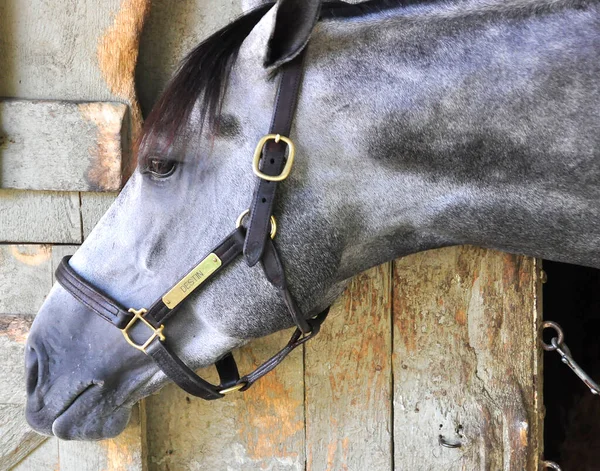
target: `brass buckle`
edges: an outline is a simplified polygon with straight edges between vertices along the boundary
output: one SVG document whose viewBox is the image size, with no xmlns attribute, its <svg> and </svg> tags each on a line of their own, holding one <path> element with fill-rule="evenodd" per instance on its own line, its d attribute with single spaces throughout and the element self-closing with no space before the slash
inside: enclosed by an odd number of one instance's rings
<svg viewBox="0 0 600 471">
<path fill-rule="evenodd" d="M 253 160 L 253 171 L 256 176 L 264 180 L 275 182 L 279 182 L 284 180 L 289 176 L 294 161 L 295 153 L 295 146 L 289 138 L 276 134 L 269 134 L 261 138 L 255 150 Z M 259 164 L 264 146 L 269 140 L 273 140 L 277 143 L 283 141 L 288 147 L 288 154 L 286 163 L 284 168 L 280 174 L 275 176 L 268 175 L 260 171 Z"/>
<path fill-rule="evenodd" d="M 226 395 L 238 391 L 245 387 L 248 384 L 245 382 L 241 382 L 229 388 L 224 389 L 218 392 L 221 393 L 219 394 Z"/>
<path fill-rule="evenodd" d="M 132 308 L 127 312 L 133 313 L 134 316 L 125 327 L 121 330 L 126 341 L 135 348 L 145 353 L 145 350 L 152 341 L 157 337 L 162 341 L 166 339 L 163 333 L 164 325 L 162 325 L 156 329 L 142 316 L 148 311 L 144 309 L 137 310 Z M 142 321 L 153 333 L 145 343 L 140 345 L 134 342 L 130 337 L 128 332 L 138 320 Z"/>
<path fill-rule="evenodd" d="M 271 226 L 270 231 L 270 235 L 271 239 L 274 239 L 277 232 L 277 224 L 274 216 L 272 215 L 271 214 L 270 220 Z M 239 215 L 236 221 L 236 227 L 239 228 L 242 224 L 245 217 L 250 213 L 250 212 L 249 208 Z"/>
</svg>

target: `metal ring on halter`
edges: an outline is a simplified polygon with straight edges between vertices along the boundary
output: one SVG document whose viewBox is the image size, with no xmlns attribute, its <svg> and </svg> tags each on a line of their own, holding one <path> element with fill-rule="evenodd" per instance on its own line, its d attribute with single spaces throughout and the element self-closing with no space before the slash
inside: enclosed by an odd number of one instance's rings
<svg viewBox="0 0 600 471">
<path fill-rule="evenodd" d="M 543 321 L 541 328 L 542 334 L 544 330 L 549 328 L 554 330 L 557 333 L 558 337 L 554 337 L 552 344 L 548 344 L 544 342 L 543 337 L 541 340 L 542 347 L 547 351 L 555 351 L 559 346 L 563 344 L 564 340 L 564 334 L 562 329 L 556 322 L 548 321 Z"/>
<path fill-rule="evenodd" d="M 275 218 L 272 214 L 270 218 L 271 226 L 270 235 L 271 239 L 274 239 L 277 231 L 277 226 Z M 236 227 L 240 227 L 245 217 L 250 213 L 250 212 L 249 208 L 239 215 L 236 221 Z"/>
<path fill-rule="evenodd" d="M 552 461 L 542 461 L 540 464 L 540 469 L 542 470 L 549 469 L 553 469 L 558 471 L 562 471 L 561 467 L 556 463 Z"/>
</svg>

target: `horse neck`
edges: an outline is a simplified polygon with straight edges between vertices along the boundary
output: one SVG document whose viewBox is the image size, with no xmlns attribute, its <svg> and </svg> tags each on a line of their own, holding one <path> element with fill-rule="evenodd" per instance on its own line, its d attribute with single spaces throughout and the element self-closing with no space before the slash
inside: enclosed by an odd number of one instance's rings
<svg viewBox="0 0 600 471">
<path fill-rule="evenodd" d="M 600 164 L 597 157 L 600 141 L 597 131 L 600 96 L 596 82 L 600 72 L 597 36 L 598 7 L 581 1 L 590 14 L 584 15 L 569 2 L 555 2 L 545 10 L 520 8 L 518 15 L 505 5 L 480 8 L 475 2 L 460 15 L 447 5 L 416 7 L 383 12 L 360 19 L 327 21 L 317 31 L 309 49 L 299 115 L 310 115 L 310 119 L 298 119 L 298 136 L 311 136 L 305 143 L 312 155 L 328 156 L 312 163 L 313 179 L 326 188 L 336 187 L 322 197 L 351 210 L 357 221 L 349 222 L 357 232 L 343 259 L 343 275 L 406 254 L 446 245 L 466 243 L 575 263 L 600 266 L 600 256 L 589 240 L 600 240 Z"/>
</svg>

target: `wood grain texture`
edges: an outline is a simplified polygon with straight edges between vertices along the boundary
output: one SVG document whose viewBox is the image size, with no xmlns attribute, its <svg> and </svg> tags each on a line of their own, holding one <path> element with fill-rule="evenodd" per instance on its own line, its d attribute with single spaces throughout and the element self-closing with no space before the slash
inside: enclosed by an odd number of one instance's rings
<svg viewBox="0 0 600 471">
<path fill-rule="evenodd" d="M 11 469 L 11 471 L 60 471 L 59 456 L 58 447 L 59 449 L 59 439 L 52 437 L 45 441 L 18 464 Z"/>
<path fill-rule="evenodd" d="M 11 469 L 11 471 L 60 471 L 60 466 L 58 452 L 58 438 L 50 437 L 29 454 L 18 464 Z"/>
<path fill-rule="evenodd" d="M 58 192 L 42 191 L 36 192 L 17 190 L 0 190 L 0 242 L 17 243 L 46 243 L 67 244 L 80 243 L 82 231 L 79 209 L 79 194 L 74 192 Z"/>
<path fill-rule="evenodd" d="M 134 72 L 137 64 L 140 35 L 151 4 L 150 0 L 65 0 L 58 8 L 55 3 L 42 0 L 31 0 L 25 3 L 0 2 L 0 56 L 4 59 L 0 71 L 0 96 L 33 99 L 106 102 L 116 101 L 128 104 L 132 108 L 126 119 L 131 122 L 130 128 L 133 141 L 141 128 L 142 118 L 135 91 Z M 122 160 L 123 177 L 125 180 L 134 168 L 134 158 Z"/>
<path fill-rule="evenodd" d="M 48 438 L 32 431 L 26 422 L 24 412 L 24 405 L 10 404 L 0 404 L 0 471 L 9 470 L 43 443 Z"/>
<path fill-rule="evenodd" d="M 398 469 L 416 470 L 521 470 L 536 471 L 542 443 L 541 376 L 537 335 L 540 318 L 538 301 L 540 286 L 536 260 L 472 247 L 456 247 L 414 255 L 395 262 L 393 306 L 394 318 L 394 416 L 395 464 Z M 440 440 L 462 446 L 453 449 L 440 446 Z"/>
<path fill-rule="evenodd" d="M 0 188 L 16 189 L 70 191 L 118 191 L 124 182 L 122 175 L 123 165 L 129 161 L 130 138 L 128 124 L 128 108 L 125 104 L 104 102 L 79 103 L 51 101 L 0 100 L 0 152 L 2 156 L 2 171 L 0 175 Z"/>
<path fill-rule="evenodd" d="M 306 345 L 305 362 L 306 400 L 307 471 L 332 470 L 392 470 L 392 458 L 391 350 L 392 346 L 391 317 L 391 264 L 385 264 L 360 275 L 353 280 L 341 299 L 333 306 L 327 321 L 318 336 Z"/>
<path fill-rule="evenodd" d="M 246 392 L 232 395 L 219 401 L 203 401 L 188 395 L 171 384 L 148 399 L 148 431 L 149 471 L 176 470 L 220 470 L 253 471 L 262 469 L 275 471 L 284 470 L 304 471 L 304 406 L 303 361 L 302 352 L 297 349 L 278 368 L 263 378 Z M 291 332 L 287 330 L 256 341 L 235 353 L 242 374 L 247 373 L 281 348 L 289 339 Z M 206 378 L 218 383 L 215 371 L 211 369 L 199 373 Z"/>
<path fill-rule="evenodd" d="M 0 245 L 0 316 L 9 314 L 34 315 L 40 307 L 52 285 L 52 265 L 51 261 L 52 253 L 51 247 L 46 245 Z"/>
<path fill-rule="evenodd" d="M 2 385 L 0 388 L 0 404 L 11 404 L 24 405 L 26 400 L 25 387 L 24 354 L 25 348 L 25 344 L 30 327 L 33 320 L 33 316 L 12 316 L 0 315 L 0 378 L 2 378 Z"/>
<path fill-rule="evenodd" d="M 140 409 L 136 406 L 133 410 L 131 421 L 123 433 L 114 439 L 91 442 L 59 441 L 60 471 L 146 471 L 146 463 L 144 451 L 145 445 L 145 433 L 141 430 L 145 423 L 140 413 Z"/>
</svg>

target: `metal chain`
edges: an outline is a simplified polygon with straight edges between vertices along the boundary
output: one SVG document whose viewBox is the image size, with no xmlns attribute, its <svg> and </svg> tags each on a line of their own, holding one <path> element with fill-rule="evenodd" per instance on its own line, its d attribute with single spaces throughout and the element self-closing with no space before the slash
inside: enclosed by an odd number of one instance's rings
<svg viewBox="0 0 600 471">
<path fill-rule="evenodd" d="M 542 325 L 540 333 L 540 341 L 544 350 L 551 352 L 556 351 L 561 357 L 561 361 L 567 365 L 581 380 L 590 390 L 593 395 L 600 395 L 600 387 L 578 364 L 573 358 L 570 350 L 564 341 L 565 336 L 561 327 L 558 323 L 550 321 L 544 321 Z M 540 464 L 540 470 L 553 469 L 558 471 L 562 471 L 560 466 L 556 463 L 552 461 L 542 461 Z M 547 329 L 555 330 L 556 336 L 551 339 L 550 344 L 547 344 L 543 339 L 543 331 Z"/>
</svg>

